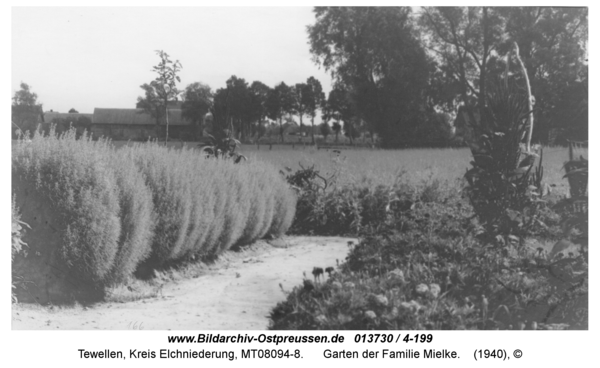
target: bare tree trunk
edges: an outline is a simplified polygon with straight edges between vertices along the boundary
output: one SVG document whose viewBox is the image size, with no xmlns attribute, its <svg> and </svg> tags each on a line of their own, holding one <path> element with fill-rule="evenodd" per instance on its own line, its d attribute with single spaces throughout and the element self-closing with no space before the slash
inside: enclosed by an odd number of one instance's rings
<svg viewBox="0 0 600 368">
<path fill-rule="evenodd" d="M 315 128 L 314 123 L 314 115 L 311 120 L 311 126 L 312 124 L 311 131 L 312 141 L 312 145 L 315 145 L 315 141 L 314 132 Z"/>
<path fill-rule="evenodd" d="M 279 126 L 280 124 L 279 131 L 282 144 L 284 141 L 283 128 L 282 117 L 280 117 Z"/>
<path fill-rule="evenodd" d="M 166 128 L 165 146 L 167 146 L 168 140 L 169 121 L 168 116 L 168 107 L 166 107 L 165 110 Z"/>
</svg>

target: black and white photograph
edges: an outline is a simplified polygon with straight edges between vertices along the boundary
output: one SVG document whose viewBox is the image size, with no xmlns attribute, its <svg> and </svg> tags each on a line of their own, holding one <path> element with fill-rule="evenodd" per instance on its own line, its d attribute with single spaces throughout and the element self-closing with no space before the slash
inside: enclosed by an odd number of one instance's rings
<svg viewBox="0 0 600 368">
<path fill-rule="evenodd" d="M 386 6 L 169 6 L 51 7 L 14 5 L 10 10 L 11 110 L 11 330 L 92 331 L 96 330 L 193 331 L 273 332 L 358 331 L 351 343 L 366 343 L 373 330 L 395 339 L 427 344 L 440 331 L 509 331 L 590 330 L 589 296 L 588 111 L 589 15 L 587 6 L 416 6 L 400 3 Z M 356 357 L 330 346 L 318 359 Z M 404 346 L 377 358 L 416 358 Z M 81 345 L 68 354 L 86 358 L 94 347 Z M 430 358 L 450 358 L 450 352 L 432 353 Z M 214 352 L 213 358 L 239 358 Z"/>
</svg>

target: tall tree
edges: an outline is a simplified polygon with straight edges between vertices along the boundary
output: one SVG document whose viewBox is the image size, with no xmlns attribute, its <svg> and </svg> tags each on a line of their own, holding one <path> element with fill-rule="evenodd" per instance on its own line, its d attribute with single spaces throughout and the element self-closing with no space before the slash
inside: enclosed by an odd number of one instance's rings
<svg viewBox="0 0 600 368">
<path fill-rule="evenodd" d="M 78 111 L 76 109 L 72 108 L 67 112 L 70 113 L 76 113 L 77 115 Z"/>
<path fill-rule="evenodd" d="M 20 87 L 21 89 L 15 92 L 15 94 L 12 98 L 11 115 L 12 123 L 16 126 L 16 130 L 22 133 L 28 130 L 32 131 L 36 129 L 38 123 L 41 122 L 41 117 L 43 113 L 42 105 L 37 102 L 38 95 L 31 91 L 31 87 L 26 83 L 21 82 Z"/>
<path fill-rule="evenodd" d="M 294 111 L 294 102 L 291 87 L 282 82 L 271 90 L 267 99 L 266 104 L 268 117 L 271 119 L 279 122 L 279 133 L 281 141 L 284 142 L 284 136 L 283 119 L 284 115 L 288 114 Z"/>
<path fill-rule="evenodd" d="M 259 138 L 265 133 L 266 129 L 263 125 L 263 121 L 267 115 L 267 101 L 271 88 L 259 81 L 254 81 L 249 88 L 250 96 L 251 111 L 252 121 L 256 122 L 252 126 Z"/>
<path fill-rule="evenodd" d="M 152 70 L 157 74 L 156 78 L 149 84 L 145 84 L 140 87 L 145 91 L 145 98 L 139 97 L 137 106 L 156 118 L 158 126 L 159 118 L 164 117 L 165 121 L 165 145 L 168 141 L 168 132 L 169 124 L 168 107 L 170 102 L 174 101 L 176 102 L 181 91 L 177 87 L 177 82 L 180 82 L 180 77 L 177 75 L 182 67 L 178 59 L 174 62 L 170 59 L 168 54 L 161 50 L 156 50 L 156 54 L 159 56 L 161 60 L 158 65 L 154 66 Z"/>
<path fill-rule="evenodd" d="M 309 89 L 310 93 L 307 94 L 307 98 L 305 103 L 307 107 L 307 115 L 311 116 L 311 120 L 312 130 L 311 128 L 312 143 L 314 146 L 315 142 L 315 136 L 314 138 L 315 130 L 314 120 L 315 118 L 317 109 L 321 109 L 325 101 L 325 95 L 322 89 L 321 83 L 315 78 L 311 76 L 308 79 L 306 83 Z"/>
<path fill-rule="evenodd" d="M 433 51 L 440 62 L 441 72 L 451 81 L 450 90 L 459 90 L 461 103 L 474 109 L 476 104 L 480 109 L 484 108 L 489 59 L 501 40 L 503 33 L 504 19 L 496 8 L 476 7 L 423 7 L 419 20 L 427 35 L 428 48 Z M 473 110 L 468 110 L 473 117 Z M 477 101 L 484 102 L 478 106 Z"/>
<path fill-rule="evenodd" d="M 309 109 L 308 103 L 310 103 L 312 90 L 310 88 L 306 83 L 297 83 L 292 89 L 294 111 L 299 115 L 300 129 L 301 135 L 304 131 L 303 126 L 303 116 L 307 114 Z"/>
<path fill-rule="evenodd" d="M 587 78 L 587 8 L 515 7 L 446 7 L 436 8 L 422 7 L 419 22 L 426 35 L 427 46 L 439 61 L 432 95 L 450 111 L 457 102 L 466 107 L 465 111 L 470 115 L 469 121 L 478 122 L 474 112 L 481 114 L 486 101 L 483 97 L 491 84 L 503 83 L 501 76 L 506 75 L 524 87 L 524 76 L 519 72 L 520 68 L 517 57 L 508 57 L 516 41 L 519 51 L 519 57 L 523 61 L 535 100 L 534 112 L 536 124 L 534 131 L 534 140 L 542 140 L 550 128 L 560 126 L 570 130 L 569 118 L 561 115 L 564 107 L 563 100 L 569 97 L 569 92 L 578 91 L 580 99 L 588 99 L 583 87 L 572 89 L 572 86 L 580 84 Z M 570 115 L 577 112 L 570 111 L 565 114 Z"/>
<path fill-rule="evenodd" d="M 383 8 L 379 7 L 315 7 L 316 23 L 308 27 L 311 50 L 315 60 L 331 72 L 337 84 L 352 92 L 358 115 L 379 133 L 385 146 L 395 146 L 411 127 L 418 122 L 416 117 L 426 101 L 424 94 L 432 67 L 431 63 L 415 34 L 411 19 L 411 9 L 406 7 Z"/>
<path fill-rule="evenodd" d="M 237 136 L 243 141 L 249 132 L 249 127 L 252 117 L 252 112 L 251 97 L 248 84 L 243 78 L 239 78 L 234 75 L 227 80 L 226 85 L 229 92 L 228 96 L 229 100 L 230 118 Z"/>
<path fill-rule="evenodd" d="M 588 71 L 587 58 L 588 12 L 587 8 L 543 7 L 534 7 L 514 8 L 499 9 L 506 18 L 506 39 L 510 42 L 516 42 L 520 50 L 520 55 L 528 72 L 532 93 L 535 98 L 535 118 L 534 141 L 546 141 L 549 129 L 562 128 L 564 137 L 587 140 L 587 78 Z M 499 52 L 505 55 L 507 51 L 506 43 L 499 46 Z M 582 104 L 571 103 L 570 100 L 586 102 Z"/>
<path fill-rule="evenodd" d="M 182 113 L 182 118 L 189 120 L 196 128 L 197 139 L 201 136 L 205 116 L 209 111 L 212 105 L 213 94 L 209 86 L 200 82 L 195 82 L 187 86 L 183 94 Z"/>
<path fill-rule="evenodd" d="M 327 122 L 322 122 L 319 126 L 319 130 L 321 134 L 322 135 L 323 135 L 325 142 L 327 141 L 327 137 L 331 134 L 331 128 Z"/>
</svg>

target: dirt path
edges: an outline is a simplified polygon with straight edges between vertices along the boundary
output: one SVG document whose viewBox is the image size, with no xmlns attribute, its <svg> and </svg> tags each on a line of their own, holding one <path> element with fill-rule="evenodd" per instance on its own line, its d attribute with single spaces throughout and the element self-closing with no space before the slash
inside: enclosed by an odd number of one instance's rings
<svg viewBox="0 0 600 368">
<path fill-rule="evenodd" d="M 255 330 L 268 328 L 268 314 L 276 303 L 285 299 L 280 284 L 286 292 L 302 282 L 304 271 L 309 278 L 314 266 L 323 267 L 336 266 L 336 260 L 343 261 L 348 251 L 347 238 L 303 237 L 290 237 L 285 239 L 285 247 L 261 246 L 257 250 L 218 264 L 201 277 L 165 284 L 159 297 L 124 303 L 101 303 L 86 307 L 52 308 L 23 304 L 12 305 L 12 329 L 18 330 L 61 329 L 73 330 L 80 329 L 90 330 L 95 329 L 118 330 L 134 329 L 157 330 Z"/>
</svg>

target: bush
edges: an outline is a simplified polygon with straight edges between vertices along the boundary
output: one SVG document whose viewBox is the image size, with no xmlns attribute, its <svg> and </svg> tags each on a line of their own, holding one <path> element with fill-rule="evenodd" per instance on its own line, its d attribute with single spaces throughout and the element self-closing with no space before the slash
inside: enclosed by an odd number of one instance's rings
<svg viewBox="0 0 600 368">
<path fill-rule="evenodd" d="M 410 215 L 400 217 L 374 232 L 364 232 L 358 245 L 352 245 L 345 263 L 324 282 L 305 281 L 290 292 L 286 301 L 279 303 L 270 313 L 271 329 L 330 329 L 342 330 L 382 329 L 399 330 L 418 329 L 552 329 L 557 328 L 586 329 L 588 294 L 587 261 L 584 255 L 555 259 L 538 250 L 521 246 L 517 241 L 502 248 L 483 243 L 471 235 L 475 229 L 468 219 L 470 210 L 438 203 L 418 203 Z M 448 198 L 455 206 L 460 198 Z"/>
<path fill-rule="evenodd" d="M 105 142 L 92 142 L 86 135 L 80 140 L 75 140 L 75 132 L 72 130 L 58 137 L 54 135 L 43 137 L 38 133 L 34 135 L 31 143 L 20 143 L 13 154 L 13 187 L 25 186 L 31 184 L 52 202 L 56 209 L 56 214 L 66 225 L 66 229 L 60 229 L 64 243 L 59 251 L 60 258 L 64 265 L 75 273 L 75 277 L 86 283 L 95 284 L 104 282 L 111 271 L 117 253 L 121 227 L 119 216 L 119 192 L 115 175 L 103 146 Z"/>
<path fill-rule="evenodd" d="M 234 245 L 248 244 L 266 235 L 279 236 L 287 231 L 293 218 L 296 197 L 287 184 L 271 166 L 257 162 L 234 165 L 233 160 L 207 159 L 199 151 L 166 149 L 154 143 L 140 144 L 115 150 L 107 140 L 93 141 L 85 134 L 78 140 L 74 129 L 64 134 L 44 136 L 38 132 L 29 144 L 25 139 L 18 143 L 13 156 L 13 188 L 29 188 L 41 196 L 36 201 L 48 199 L 48 209 L 60 228 L 55 230 L 60 236 L 56 251 L 35 243 L 36 251 L 49 259 L 43 263 L 65 271 L 66 283 L 82 284 L 83 289 L 103 290 L 104 286 L 122 283 L 136 270 L 138 276 L 150 276 L 153 270 L 208 255 L 216 255 Z M 57 253 L 59 265 L 52 264 Z M 36 213 L 29 213 L 30 218 L 36 218 Z"/>
<path fill-rule="evenodd" d="M 21 252 L 26 244 L 22 239 L 23 231 L 23 225 L 27 227 L 30 226 L 21 221 L 21 216 L 15 203 L 14 195 L 11 204 L 11 218 L 12 222 L 11 233 L 11 259 L 13 259 L 15 255 Z"/>
<path fill-rule="evenodd" d="M 393 195 L 383 186 L 361 191 L 362 212 L 379 221 L 368 221 L 360 228 L 358 245 L 352 244 L 345 262 L 324 282 L 305 281 L 290 292 L 286 301 L 280 303 L 271 311 L 271 329 L 422 329 L 519 329 L 524 326 L 529 329 L 587 329 L 588 304 L 587 215 L 564 213 L 562 222 L 570 231 L 569 239 L 582 247 L 578 254 L 554 255 L 535 245 L 545 238 L 541 237 L 535 241 L 515 237 L 491 243 L 477 236 L 481 227 L 474 217 L 472 207 L 455 191 L 447 191 L 438 183 L 431 181 L 418 188 L 398 190 Z M 384 212 L 366 209 L 379 209 L 386 202 L 399 206 Z M 394 200 L 385 199 L 390 194 Z"/>
<path fill-rule="evenodd" d="M 543 171 L 541 155 L 523 151 L 520 143 L 527 130 L 526 117 L 533 112 L 528 111 L 527 98 L 514 87 L 508 88 L 501 83 L 499 87 L 491 88 L 486 100 L 487 104 L 478 130 L 478 142 L 471 142 L 471 149 L 473 157 L 472 168 L 468 170 L 465 176 L 468 182 L 466 191 L 475 212 L 490 236 L 502 235 L 507 236 L 511 235 L 524 236 L 529 234 L 532 226 L 535 226 L 537 213 L 544 206 L 542 181 Z"/>
<path fill-rule="evenodd" d="M 166 149 L 156 144 L 138 144 L 131 148 L 137 165 L 146 178 L 146 182 L 152 193 L 157 218 L 157 222 L 152 247 L 152 255 L 147 261 L 147 266 L 154 268 L 191 258 L 216 255 L 235 245 L 248 244 L 267 234 L 279 236 L 289 228 L 296 196 L 271 167 L 257 162 L 246 162 L 237 165 L 231 160 L 206 158 L 193 149 L 178 150 Z M 268 201 L 267 196 L 274 196 L 274 201 Z M 268 206 L 264 211 L 259 209 Z"/>
<path fill-rule="evenodd" d="M 110 153 L 114 167 L 119 193 L 121 228 L 118 249 L 110 279 L 113 284 L 117 284 L 123 282 L 134 273 L 139 263 L 149 257 L 151 250 L 151 242 L 154 232 L 156 217 L 152 200 L 152 193 L 145 183 L 145 178 L 136 168 L 131 151 L 125 150 L 118 152 L 112 149 Z"/>
</svg>

